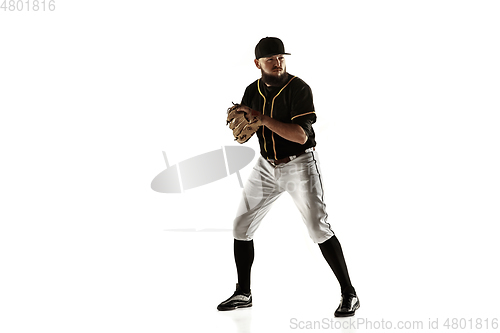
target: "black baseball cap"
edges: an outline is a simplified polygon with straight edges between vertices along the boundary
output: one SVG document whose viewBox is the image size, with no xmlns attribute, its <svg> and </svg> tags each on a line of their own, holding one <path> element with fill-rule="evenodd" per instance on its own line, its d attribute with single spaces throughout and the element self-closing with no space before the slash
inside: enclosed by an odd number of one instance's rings
<svg viewBox="0 0 500 333">
<path fill-rule="evenodd" d="M 290 55 L 290 53 L 285 53 L 284 45 L 282 41 L 278 38 L 274 37 L 266 37 L 261 39 L 255 48 L 255 56 L 257 60 L 263 57 L 269 57 L 274 55 L 281 54 Z"/>
</svg>

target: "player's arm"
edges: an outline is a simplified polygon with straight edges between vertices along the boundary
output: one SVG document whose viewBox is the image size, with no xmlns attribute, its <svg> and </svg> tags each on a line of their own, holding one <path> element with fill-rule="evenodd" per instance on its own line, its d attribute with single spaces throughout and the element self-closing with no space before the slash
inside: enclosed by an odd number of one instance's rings
<svg viewBox="0 0 500 333">
<path fill-rule="evenodd" d="M 261 120 L 263 125 L 265 126 L 275 133 L 284 138 L 291 141 L 301 144 L 305 144 L 308 138 L 305 132 L 301 126 L 297 124 L 285 123 L 281 122 L 266 115 L 262 115 Z"/>
<path fill-rule="evenodd" d="M 263 126 L 265 126 L 275 133 L 284 138 L 290 141 L 295 142 L 301 144 L 305 144 L 308 138 L 303 128 L 299 124 L 284 123 L 270 117 L 248 107 L 243 105 L 238 108 L 238 111 L 243 111 L 251 117 L 258 117 L 261 121 Z"/>
</svg>

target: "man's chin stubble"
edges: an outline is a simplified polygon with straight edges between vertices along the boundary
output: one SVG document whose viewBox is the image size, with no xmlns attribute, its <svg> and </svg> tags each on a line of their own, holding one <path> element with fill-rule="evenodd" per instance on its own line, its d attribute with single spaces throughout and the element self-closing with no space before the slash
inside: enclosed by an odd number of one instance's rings
<svg viewBox="0 0 500 333">
<path fill-rule="evenodd" d="M 288 73 L 286 72 L 279 76 L 269 75 L 265 73 L 261 70 L 262 75 L 262 79 L 265 84 L 271 86 L 280 86 L 286 82 L 288 78 Z"/>
</svg>

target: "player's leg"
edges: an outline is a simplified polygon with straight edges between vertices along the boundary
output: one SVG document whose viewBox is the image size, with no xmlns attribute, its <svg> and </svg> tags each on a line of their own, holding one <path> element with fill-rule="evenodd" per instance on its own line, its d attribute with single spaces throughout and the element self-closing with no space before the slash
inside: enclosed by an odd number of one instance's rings
<svg viewBox="0 0 500 333">
<path fill-rule="evenodd" d="M 340 243 L 334 234 L 329 240 L 319 244 L 322 253 L 338 280 L 341 287 L 341 302 L 335 313 L 335 316 L 352 316 L 359 307 L 360 306 L 358 297 L 354 288 L 351 283 L 344 256 Z"/>
<path fill-rule="evenodd" d="M 274 169 L 269 163 L 262 158 L 259 158 L 245 186 L 239 209 L 233 224 L 234 248 L 234 256 L 237 270 L 238 282 L 234 294 L 225 301 L 218 305 L 218 309 L 222 311 L 251 306 L 252 302 L 250 283 L 251 269 L 254 258 L 254 253 L 253 236 L 264 217 L 270 209 L 272 204 L 284 191 L 277 186 L 275 179 Z"/>
<path fill-rule="evenodd" d="M 280 180 L 292 197 L 308 229 L 309 234 L 315 243 L 318 243 L 322 254 L 334 273 L 341 287 L 342 297 L 343 301 L 337 310 L 336 315 L 353 315 L 355 310 L 354 307 L 359 307 L 359 302 L 356 296 L 355 290 L 351 282 L 340 243 L 327 222 L 328 215 L 327 215 L 320 169 L 318 157 L 316 151 L 303 155 L 292 161 L 283 171 L 283 176 Z M 352 304 L 349 309 L 341 313 L 340 309 L 343 305 L 346 309 L 348 304 Z"/>
<path fill-rule="evenodd" d="M 314 156 L 315 152 L 311 152 L 302 155 L 283 166 L 280 171 L 279 183 L 291 196 L 300 213 L 307 228 L 310 236 L 315 243 L 322 243 L 331 238 L 334 234 L 330 227 L 327 220 L 328 216 L 323 196 L 323 187 L 317 160 Z"/>
<path fill-rule="evenodd" d="M 279 185 L 276 180 L 275 173 L 275 169 L 264 158 L 260 157 L 253 169 L 245 185 L 236 217 L 233 222 L 233 235 L 236 240 L 245 241 L 253 240 L 253 236 L 265 216 L 269 211 L 272 205 L 284 191 Z"/>
</svg>

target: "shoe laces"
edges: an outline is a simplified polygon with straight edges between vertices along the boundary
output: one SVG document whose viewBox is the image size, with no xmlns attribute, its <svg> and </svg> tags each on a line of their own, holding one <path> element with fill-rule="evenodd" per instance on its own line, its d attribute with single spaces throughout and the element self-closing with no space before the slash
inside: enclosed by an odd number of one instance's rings
<svg viewBox="0 0 500 333">
<path fill-rule="evenodd" d="M 342 295 L 341 309 L 342 308 L 349 308 L 351 307 L 351 303 L 353 298 L 357 296 L 352 294 L 348 294 L 346 295 Z"/>
</svg>

